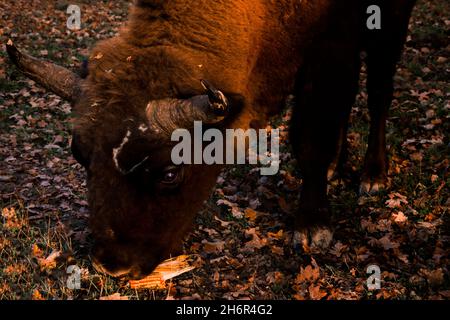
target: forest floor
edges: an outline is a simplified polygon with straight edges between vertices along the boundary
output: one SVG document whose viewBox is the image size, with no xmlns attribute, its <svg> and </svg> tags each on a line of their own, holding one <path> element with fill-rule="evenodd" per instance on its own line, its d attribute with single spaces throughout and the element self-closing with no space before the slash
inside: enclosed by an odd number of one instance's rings
<svg viewBox="0 0 450 320">
<path fill-rule="evenodd" d="M 410 27 L 410 34 L 395 80 L 395 96 L 388 123 L 388 136 L 391 189 L 374 197 L 358 197 L 358 180 L 367 143 L 368 119 L 365 90 L 361 89 L 351 115 L 351 129 L 348 136 L 350 148 L 346 175 L 331 184 L 330 195 L 334 214 L 335 235 L 333 245 L 325 252 L 307 252 L 293 248 L 290 221 L 297 206 L 301 180 L 288 145 L 282 144 L 281 173 L 272 177 L 262 177 L 250 166 L 229 167 L 219 178 L 216 189 L 197 218 L 197 228 L 185 240 L 185 252 L 197 256 L 197 269 L 172 280 L 165 290 L 131 290 L 127 281 L 114 279 L 96 272 L 88 256 L 92 242 L 87 224 L 89 212 L 86 199 L 85 172 L 70 154 L 71 106 L 23 76 L 9 63 L 3 46 L 10 37 L 19 47 L 38 57 L 52 60 L 75 70 L 96 41 L 115 35 L 127 15 L 128 1 L 95 2 L 81 1 L 82 27 L 81 31 L 66 31 L 67 1 L 43 1 L 7 0 L 0 3 L 0 140 L 0 299 L 350 299 L 450 299 L 449 255 L 450 159 L 449 46 L 448 37 L 450 9 L 446 0 L 418 1 Z M 75 263 L 81 268 L 81 290 L 67 289 L 67 265 Z M 369 265 L 377 265 L 381 271 L 381 289 L 369 291 L 366 285 Z M 282 129 L 282 140 L 286 142 L 289 108 L 283 117 L 274 120 L 272 125 Z M 364 69 L 361 78 L 362 89 L 365 82 Z"/>
</svg>

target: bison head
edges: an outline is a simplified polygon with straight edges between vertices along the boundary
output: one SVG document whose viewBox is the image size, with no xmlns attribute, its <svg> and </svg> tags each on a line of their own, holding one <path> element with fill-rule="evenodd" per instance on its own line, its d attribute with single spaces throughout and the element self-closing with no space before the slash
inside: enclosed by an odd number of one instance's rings
<svg viewBox="0 0 450 320">
<path fill-rule="evenodd" d="M 129 275 L 136 278 L 147 275 L 164 259 L 176 254 L 181 247 L 182 240 L 192 223 L 194 216 L 208 195 L 220 170 L 219 166 L 186 165 L 174 166 L 171 160 L 171 151 L 174 144 L 171 140 L 171 133 L 178 128 L 191 128 L 196 119 L 210 125 L 218 124 L 225 118 L 230 103 L 222 92 L 217 90 L 206 81 L 193 80 L 192 74 L 183 77 L 184 70 L 173 71 L 177 68 L 170 65 L 166 58 L 158 60 L 151 66 L 143 60 L 136 59 L 135 64 L 126 57 L 129 53 L 133 58 L 133 52 L 124 50 L 121 56 L 113 50 L 109 50 L 108 57 L 100 58 L 98 53 L 90 62 L 88 78 L 83 79 L 66 69 L 48 62 L 43 62 L 21 52 L 10 42 L 7 47 L 10 57 L 25 74 L 72 103 L 77 117 L 73 129 L 72 150 L 75 157 L 86 169 L 88 185 L 88 200 L 90 208 L 90 225 L 95 242 L 92 252 L 93 263 L 96 268 L 114 276 Z M 169 71 L 155 75 L 155 64 L 165 64 Z M 182 77 L 183 81 L 172 81 L 173 72 Z"/>
</svg>

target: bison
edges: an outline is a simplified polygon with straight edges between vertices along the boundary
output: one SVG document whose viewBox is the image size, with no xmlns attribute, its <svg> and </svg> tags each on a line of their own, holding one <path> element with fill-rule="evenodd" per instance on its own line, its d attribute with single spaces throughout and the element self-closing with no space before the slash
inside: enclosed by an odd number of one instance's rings
<svg viewBox="0 0 450 320">
<path fill-rule="evenodd" d="M 385 123 L 393 92 L 393 76 L 406 37 L 408 22 L 415 0 L 350 0 L 344 1 L 322 0 L 219 0 L 138 0 L 133 3 L 127 23 L 118 36 L 98 43 L 92 51 L 85 78 L 52 63 L 38 60 L 18 50 L 10 41 L 7 50 L 13 62 L 28 76 L 72 103 L 77 118 L 73 127 L 72 151 L 75 158 L 86 169 L 90 212 L 90 224 L 95 242 L 92 254 L 94 266 L 114 276 L 126 275 L 136 278 L 149 274 L 163 259 L 176 252 L 193 222 L 193 218 L 215 184 L 222 165 L 172 165 L 170 154 L 174 144 L 169 137 L 176 128 L 191 128 L 196 119 L 213 128 L 257 128 L 265 125 L 269 117 L 280 112 L 285 97 L 292 92 L 297 96 L 290 127 L 290 138 L 304 181 L 294 227 L 298 241 L 308 242 L 311 246 L 326 247 L 332 239 L 332 227 L 327 196 L 327 181 L 345 160 L 346 134 L 350 110 L 357 93 L 362 51 L 367 52 L 369 106 L 371 119 L 369 143 L 361 183 L 361 192 L 368 193 L 376 192 L 387 186 L 387 164 L 385 134 Z M 381 29 L 370 30 L 367 26 L 369 5 L 377 5 L 381 10 Z"/>
</svg>

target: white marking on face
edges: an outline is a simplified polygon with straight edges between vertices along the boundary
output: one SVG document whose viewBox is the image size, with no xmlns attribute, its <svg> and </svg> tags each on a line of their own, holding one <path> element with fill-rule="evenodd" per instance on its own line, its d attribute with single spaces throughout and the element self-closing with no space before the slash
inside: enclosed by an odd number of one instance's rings
<svg viewBox="0 0 450 320">
<path fill-rule="evenodd" d="M 143 133 L 146 133 L 144 132 L 148 131 L 149 128 L 144 124 L 141 124 L 138 129 Z"/>
<path fill-rule="evenodd" d="M 125 145 L 129 142 L 129 139 L 131 135 L 131 131 L 129 129 L 126 134 L 118 148 L 114 148 L 113 151 L 113 161 L 116 167 L 121 173 L 122 171 L 118 162 L 118 156 L 122 150 Z"/>
</svg>

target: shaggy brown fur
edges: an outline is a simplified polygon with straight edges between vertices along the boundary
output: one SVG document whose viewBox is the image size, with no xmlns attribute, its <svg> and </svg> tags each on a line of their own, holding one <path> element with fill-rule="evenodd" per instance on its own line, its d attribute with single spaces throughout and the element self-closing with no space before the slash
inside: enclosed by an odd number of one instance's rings
<svg viewBox="0 0 450 320">
<path fill-rule="evenodd" d="M 414 0 L 335 1 L 329 0 L 170 0 L 137 1 L 131 10 L 129 21 L 119 36 L 99 43 L 92 51 L 87 79 L 81 85 L 81 94 L 73 104 L 79 116 L 74 129 L 73 153 L 87 169 L 92 230 L 96 241 L 94 260 L 112 275 L 128 273 L 135 277 L 146 275 L 163 259 L 175 251 L 192 223 L 193 217 L 209 193 L 221 168 L 217 166 L 186 166 L 174 168 L 170 160 L 171 142 L 160 138 L 145 130 L 148 126 L 145 110 L 149 101 L 167 98 L 187 98 L 204 93 L 199 80 L 206 79 L 225 93 L 234 108 L 222 127 L 243 129 L 263 126 L 270 116 L 282 109 L 285 95 L 295 92 L 298 98 L 291 126 L 291 138 L 305 182 L 295 228 L 307 239 L 317 245 L 327 245 L 329 241 L 330 217 L 326 195 L 327 171 L 334 158 L 343 158 L 348 117 L 358 86 L 361 50 L 368 51 L 369 81 L 369 104 L 373 121 L 363 181 L 363 191 L 373 191 L 385 184 L 387 168 L 385 149 L 384 124 L 392 93 L 392 78 L 406 34 L 406 29 Z M 382 7 L 383 30 L 369 32 L 366 28 L 366 8 L 374 3 Z M 115 161 L 131 165 L 143 162 L 135 172 L 125 175 L 118 171 Z M 167 177 L 176 178 L 168 182 Z"/>
<path fill-rule="evenodd" d="M 75 106 L 80 116 L 75 129 L 75 154 L 82 154 L 81 161 L 87 164 L 92 228 L 96 239 L 95 258 L 114 275 L 130 268 L 133 275 L 138 276 L 150 272 L 154 266 L 169 254 L 174 254 L 173 245 L 178 244 L 191 224 L 194 216 L 212 188 L 220 168 L 215 166 L 184 166 L 185 179 L 175 190 L 161 190 L 160 175 L 164 168 L 170 166 L 170 147 L 167 141 L 153 141 L 151 136 L 143 137 L 136 128 L 146 123 L 144 111 L 148 101 L 170 97 L 183 98 L 204 93 L 198 79 L 207 79 L 230 97 L 236 96 L 245 97 L 236 110 L 229 118 L 225 127 L 246 129 L 252 124 L 263 125 L 268 117 L 282 108 L 285 96 L 294 89 L 296 73 L 302 62 L 303 52 L 315 35 L 326 28 L 326 18 L 331 8 L 330 1 L 305 2 L 302 6 L 296 1 L 186 1 L 140 1 L 131 11 L 129 23 L 118 37 L 99 43 L 92 52 L 87 80 L 83 87 L 85 95 Z M 111 151 L 120 144 L 128 129 L 132 129 L 135 139 L 146 139 L 146 142 L 132 143 L 136 159 L 143 159 L 146 154 L 153 158 L 135 177 L 125 177 L 118 173 L 112 162 Z"/>
</svg>

